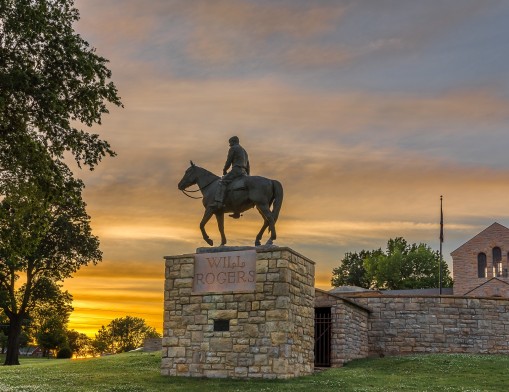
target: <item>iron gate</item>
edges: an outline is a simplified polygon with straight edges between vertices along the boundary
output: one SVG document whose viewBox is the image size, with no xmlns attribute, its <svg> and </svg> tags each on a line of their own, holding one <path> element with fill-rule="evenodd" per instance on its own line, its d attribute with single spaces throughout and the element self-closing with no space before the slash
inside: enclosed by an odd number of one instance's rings
<svg viewBox="0 0 509 392">
<path fill-rule="evenodd" d="M 331 347 L 331 329 L 332 321 L 331 310 L 330 306 L 325 308 L 315 308 L 315 348 L 314 352 L 315 356 L 315 367 L 330 367 Z"/>
</svg>

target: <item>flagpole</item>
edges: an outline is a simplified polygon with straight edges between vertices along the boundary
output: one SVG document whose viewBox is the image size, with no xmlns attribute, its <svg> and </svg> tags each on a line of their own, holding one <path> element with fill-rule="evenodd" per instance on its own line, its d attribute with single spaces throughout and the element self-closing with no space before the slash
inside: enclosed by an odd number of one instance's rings
<svg viewBox="0 0 509 392">
<path fill-rule="evenodd" d="M 439 295 L 442 295 L 442 245 L 444 237 L 443 234 L 443 215 L 442 202 L 443 198 L 441 194 L 440 199 L 440 240 L 439 261 Z"/>
</svg>

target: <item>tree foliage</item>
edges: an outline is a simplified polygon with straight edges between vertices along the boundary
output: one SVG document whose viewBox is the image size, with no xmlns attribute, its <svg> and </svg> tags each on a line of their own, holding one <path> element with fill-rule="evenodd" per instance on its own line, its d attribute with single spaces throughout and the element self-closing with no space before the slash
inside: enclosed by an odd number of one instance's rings
<svg viewBox="0 0 509 392">
<path fill-rule="evenodd" d="M 108 142 L 88 130 L 95 124 L 100 124 L 102 115 L 108 112 L 108 104 L 122 106 L 105 59 L 98 55 L 81 36 L 74 31 L 73 24 L 80 18 L 72 0 L 0 0 L 0 282 L 0 305 L 9 319 L 9 341 L 5 364 L 18 364 L 17 352 L 22 324 L 37 302 L 46 299 L 56 283 L 69 277 L 81 267 L 101 260 L 98 238 L 92 235 L 82 197 L 83 183 L 75 179 L 65 160 L 65 155 L 73 157 L 79 167 L 83 165 L 93 169 L 103 157 L 115 155 Z M 22 275 L 24 284 L 18 284 Z"/>
<path fill-rule="evenodd" d="M 96 335 L 93 344 L 97 351 L 102 352 L 117 353 L 126 352 L 141 347 L 146 338 L 155 337 L 161 337 L 154 328 L 147 325 L 144 319 L 130 316 L 114 319 L 109 323 L 107 327 L 102 326 Z"/>
<path fill-rule="evenodd" d="M 81 198 L 82 183 L 68 176 L 65 192 L 53 191 L 46 195 L 38 187 L 28 183 L 10 188 L 0 204 L 0 305 L 10 320 L 11 328 L 9 338 L 15 339 L 20 332 L 23 320 L 29 317 L 31 311 L 34 315 L 42 313 L 38 303 L 52 304 L 53 309 L 69 295 L 62 293 L 57 283 L 69 277 L 81 267 L 99 261 L 102 256 L 97 238 L 91 234 L 89 218 L 85 210 L 85 204 Z M 22 276 L 24 284 L 15 284 Z"/>
<path fill-rule="evenodd" d="M 67 330 L 67 343 L 70 350 L 72 354 L 76 355 L 78 357 L 85 357 L 89 355 L 92 355 L 93 351 L 92 346 L 92 340 L 86 334 L 73 330 Z"/>
<path fill-rule="evenodd" d="M 67 335 L 62 341 L 62 334 L 66 331 L 70 315 L 73 310 L 72 303 L 72 296 L 66 291 L 62 291 L 60 286 L 49 281 L 47 290 L 43 298 L 40 298 L 28 312 L 27 319 L 27 323 L 25 329 L 29 336 L 31 341 L 36 343 L 40 346 L 47 350 L 56 350 L 68 344 Z M 49 341 L 58 342 L 58 344 L 45 344 Z"/>
<path fill-rule="evenodd" d="M 382 289 L 416 289 L 433 288 L 438 287 L 439 280 L 440 257 L 438 252 L 433 250 L 427 245 L 422 243 L 418 244 L 409 244 L 403 237 L 388 240 L 386 254 L 373 255 L 367 258 L 364 264 L 366 269 L 367 275 L 372 287 Z M 452 287 L 452 281 L 447 265 L 442 259 L 442 283 L 444 287 Z"/>
<path fill-rule="evenodd" d="M 50 318 L 43 323 L 36 335 L 37 344 L 43 349 L 43 356 L 49 356 L 50 351 L 57 350 L 67 346 L 67 338 L 65 326 L 62 322 L 62 320 L 57 316 Z"/>
<path fill-rule="evenodd" d="M 4 314 L 2 309 L 0 309 L 0 354 L 4 353 L 7 347 L 8 337 L 7 339 L 8 323 L 8 319 Z"/>
<path fill-rule="evenodd" d="M 369 288 L 370 283 L 366 275 L 366 270 L 364 266 L 364 260 L 373 255 L 382 253 L 381 249 L 370 251 L 363 250 L 359 252 L 348 252 L 342 260 L 340 266 L 333 269 L 331 283 L 333 287 L 346 286 L 355 286 Z"/>
<path fill-rule="evenodd" d="M 34 174 L 45 169 L 44 165 L 39 168 L 34 167 L 30 157 L 25 154 L 28 150 L 46 152 L 53 158 L 62 160 L 65 151 L 70 151 L 77 162 L 93 167 L 107 154 L 113 155 L 110 145 L 96 134 L 91 134 L 75 127 L 78 123 L 88 127 L 101 122 L 101 115 L 108 113 L 107 102 L 121 106 L 115 86 L 110 82 L 111 72 L 106 66 L 107 60 L 99 56 L 80 35 L 74 32 L 73 25 L 80 18 L 72 0 L 1 0 L 0 7 L 0 165 L 4 170 L 20 166 Z M 35 154 L 35 160 L 44 154 Z"/>
<path fill-rule="evenodd" d="M 341 266 L 334 269 L 332 281 L 333 286 L 348 285 L 355 285 L 360 287 L 378 289 L 418 289 L 439 287 L 439 275 L 440 257 L 438 252 L 432 250 L 427 244 L 409 244 L 402 236 L 388 241 L 385 253 L 380 249 L 372 251 L 362 251 L 358 253 L 347 253 Z M 447 265 L 442 259 L 442 287 L 452 287 L 452 279 Z"/>
</svg>

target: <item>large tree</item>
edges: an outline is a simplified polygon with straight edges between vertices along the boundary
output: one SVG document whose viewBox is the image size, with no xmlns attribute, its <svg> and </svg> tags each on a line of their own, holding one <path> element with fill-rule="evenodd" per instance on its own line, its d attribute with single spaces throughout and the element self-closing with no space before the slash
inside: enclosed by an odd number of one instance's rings
<svg viewBox="0 0 509 392">
<path fill-rule="evenodd" d="M 29 336 L 31 341 L 35 342 L 45 350 L 44 354 L 48 354 L 49 350 L 54 350 L 67 345 L 67 325 L 71 314 L 73 310 L 72 303 L 72 296 L 69 292 L 65 291 L 57 284 L 50 280 L 46 280 L 47 289 L 46 287 L 44 297 L 39 299 L 29 311 L 27 315 L 27 321 L 25 329 Z"/>
<path fill-rule="evenodd" d="M 331 283 L 333 287 L 346 286 L 356 286 L 366 288 L 370 288 L 370 283 L 366 275 L 366 270 L 364 266 L 364 259 L 373 255 L 382 253 L 381 249 L 370 251 L 362 250 L 359 252 L 350 252 L 346 253 L 339 266 L 333 269 L 332 274 Z"/>
<path fill-rule="evenodd" d="M 94 50 L 73 28 L 73 24 L 80 18 L 72 0 L 0 0 L 0 200 L 0 304 L 9 320 L 9 340 L 5 364 L 18 364 L 17 349 L 22 323 L 33 306 L 48 295 L 48 282 L 56 283 L 70 276 L 82 266 L 99 261 L 101 257 L 97 238 L 92 235 L 81 194 L 84 184 L 74 179 L 63 157 L 71 155 L 77 163 L 93 169 L 105 155 L 115 155 L 108 143 L 86 129 L 101 122 L 102 115 L 108 112 L 107 103 L 121 106 L 116 88 L 110 80 L 111 72 L 106 66 L 107 60 L 97 55 Z"/>
<path fill-rule="evenodd" d="M 112 73 L 106 66 L 107 60 L 97 55 L 85 40 L 73 30 L 73 23 L 79 19 L 78 9 L 73 8 L 73 0 L 0 0 L 0 169 L 7 177 L 21 168 L 31 175 L 43 174 L 51 162 L 47 160 L 46 153 L 55 159 L 62 160 L 66 151 L 70 152 L 78 163 L 93 167 L 106 155 L 115 155 L 108 143 L 96 135 L 78 128 L 101 122 L 101 116 L 108 112 L 107 103 L 121 105 L 115 86 L 109 79 Z"/>
<path fill-rule="evenodd" d="M 67 340 L 68 346 L 72 354 L 76 355 L 76 357 L 85 357 L 92 354 L 92 339 L 85 334 L 74 330 L 67 330 L 66 335 L 67 333 Z"/>
<path fill-rule="evenodd" d="M 43 350 L 43 356 L 50 356 L 51 351 L 67 346 L 67 332 L 64 324 L 62 324 L 61 319 L 57 316 L 50 318 L 44 322 L 39 330 L 36 335 L 36 339 L 37 343 Z"/>
<path fill-rule="evenodd" d="M 24 320 L 37 309 L 37 304 L 61 296 L 57 283 L 71 276 L 81 267 L 101 260 L 102 255 L 99 249 L 99 241 L 91 232 L 89 218 L 85 210 L 85 204 L 81 198 L 82 183 L 69 177 L 67 185 L 75 190 L 67 189 L 61 196 L 55 190 L 46 195 L 36 186 L 25 185 L 12 188 L 12 193 L 8 191 L 0 204 L 0 305 L 9 319 L 9 339 L 6 364 L 14 364 L 18 362 L 17 354 L 18 340 Z M 21 276 L 23 284 L 17 284 Z"/>
<path fill-rule="evenodd" d="M 439 282 L 440 257 L 438 252 L 433 250 L 427 245 L 422 243 L 418 244 L 410 244 L 402 237 L 388 240 L 386 252 L 368 257 L 364 261 L 364 265 L 366 269 L 366 274 L 372 288 L 385 289 L 416 289 L 433 288 L 438 287 Z M 447 265 L 442 259 L 442 283 L 444 287 L 452 287 L 452 280 Z"/>
<path fill-rule="evenodd" d="M 388 241 L 385 253 L 380 249 L 369 251 L 363 250 L 357 253 L 346 253 L 340 266 L 333 269 L 333 274 L 331 282 L 334 287 L 345 285 L 353 285 L 366 288 L 381 289 L 414 289 L 439 287 L 439 272 L 440 260 L 439 253 L 432 250 L 427 244 L 409 244 L 402 236 Z M 452 287 L 452 280 L 446 263 L 442 259 L 443 287 Z"/>
<path fill-rule="evenodd" d="M 102 327 L 95 336 L 94 345 L 98 351 L 102 352 L 119 353 L 129 351 L 141 347 L 146 338 L 155 337 L 161 337 L 154 328 L 147 325 L 144 319 L 131 316 L 126 316 L 112 320 L 107 327 Z"/>
</svg>

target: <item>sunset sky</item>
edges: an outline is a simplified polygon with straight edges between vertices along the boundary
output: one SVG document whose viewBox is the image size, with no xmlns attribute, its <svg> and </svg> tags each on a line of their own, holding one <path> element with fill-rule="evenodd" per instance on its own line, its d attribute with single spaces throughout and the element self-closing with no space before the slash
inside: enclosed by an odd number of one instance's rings
<svg viewBox="0 0 509 392">
<path fill-rule="evenodd" d="M 94 172 L 75 171 L 86 182 L 85 198 L 95 234 L 100 237 L 104 258 L 98 266 L 85 268 L 64 284 L 75 298 L 70 327 L 91 335 L 113 318 L 131 315 L 145 318 L 149 324 L 162 331 L 164 256 L 194 253 L 197 247 L 206 246 L 197 227 L 204 211 L 200 201 L 188 199 L 176 188 L 191 159 L 197 164 L 221 175 L 228 148 L 228 138 L 236 134 L 250 155 L 252 174 L 278 179 L 284 186 L 285 198 L 278 226 L 277 245 L 290 247 L 316 262 L 316 287 L 329 289 L 331 272 L 347 252 L 384 247 L 390 237 L 402 236 L 412 242 L 424 242 L 438 250 L 440 194 L 444 196 L 445 239 L 444 256 L 450 264 L 450 252 L 495 221 L 509 227 L 509 49 L 509 2 L 492 0 L 420 1 L 397 0 L 349 1 L 135 0 L 76 0 L 82 18 L 75 29 L 108 60 L 125 109 L 112 108 L 100 127 L 92 129 L 110 142 L 119 157 L 106 159 Z M 226 219 L 228 245 L 252 245 L 263 220 L 253 209 L 237 221 Z M 214 219 L 206 226 L 213 240 L 219 240 Z"/>
</svg>

